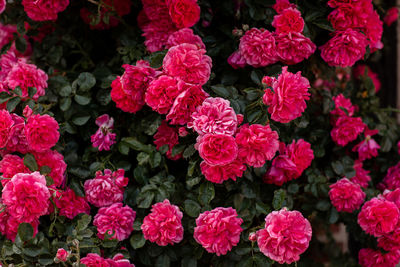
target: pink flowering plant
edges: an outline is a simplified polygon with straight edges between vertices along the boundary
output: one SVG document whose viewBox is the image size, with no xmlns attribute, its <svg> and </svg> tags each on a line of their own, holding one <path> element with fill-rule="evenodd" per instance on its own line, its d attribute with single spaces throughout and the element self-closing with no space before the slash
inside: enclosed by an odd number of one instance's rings
<svg viewBox="0 0 400 267">
<path fill-rule="evenodd" d="M 0 266 L 104 266 L 108 267 L 157 266 L 327 266 L 377 266 L 394 267 L 400 260 L 400 131 L 394 115 L 400 111 L 390 107 L 396 69 L 391 67 L 395 44 L 393 36 L 398 13 L 393 1 L 351 0 L 217 0 L 19 0 L 0 3 Z M 345 227 L 346 245 L 337 240 L 335 229 Z"/>
</svg>

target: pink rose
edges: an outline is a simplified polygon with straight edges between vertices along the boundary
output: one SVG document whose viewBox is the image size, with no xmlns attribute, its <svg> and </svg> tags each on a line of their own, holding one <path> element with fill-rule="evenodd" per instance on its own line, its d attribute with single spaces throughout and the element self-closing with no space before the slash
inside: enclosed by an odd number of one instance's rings
<svg viewBox="0 0 400 267">
<path fill-rule="evenodd" d="M 272 131 L 269 125 L 264 126 L 259 124 L 255 124 L 251 125 L 245 124 L 239 128 L 239 130 L 236 136 L 236 140 L 239 149 L 238 154 L 238 158 L 243 162 L 250 166 L 257 167 L 262 167 L 268 159 L 269 161 L 274 157 L 279 146 L 278 135 L 276 131 Z"/>
<path fill-rule="evenodd" d="M 187 83 L 203 85 L 209 80 L 211 72 L 212 62 L 211 58 L 205 54 L 206 50 L 199 48 L 196 45 L 185 43 L 173 47 L 169 49 L 163 61 L 163 68 L 165 72 L 169 75 L 182 80 Z"/>
<path fill-rule="evenodd" d="M 393 232 L 386 234 L 378 238 L 378 247 L 382 248 L 387 251 L 399 251 L 400 249 L 400 227 L 397 227 Z"/>
<path fill-rule="evenodd" d="M 150 83 L 145 95 L 145 100 L 147 105 L 149 106 L 155 111 L 161 114 L 167 114 L 174 102 L 177 96 L 181 93 L 182 88 L 180 85 L 178 88 L 178 80 L 173 77 L 165 75 L 161 75 Z"/>
<path fill-rule="evenodd" d="M 328 15 L 328 19 L 332 25 L 335 30 L 342 30 L 360 28 L 364 27 L 365 25 L 369 23 L 368 19 L 370 15 L 373 11 L 373 6 L 370 0 L 362 0 L 358 1 L 348 1 L 348 3 L 343 3 L 336 5 L 336 8 Z"/>
<path fill-rule="evenodd" d="M 235 69 L 244 68 L 247 64 L 245 59 L 240 52 L 240 50 L 237 50 L 230 55 L 227 60 L 228 64 L 232 66 L 231 67 Z"/>
<path fill-rule="evenodd" d="M 177 160 L 181 158 L 182 157 L 181 153 L 174 156 L 172 156 L 172 151 L 173 147 L 179 143 L 179 141 L 178 132 L 176 128 L 168 126 L 168 123 L 164 120 L 158 128 L 156 133 L 154 136 L 154 143 L 156 147 L 158 150 L 165 145 L 168 145 L 168 150 L 166 154 L 169 159 L 173 160 Z"/>
<path fill-rule="evenodd" d="M 57 250 L 56 259 L 62 262 L 66 262 L 67 260 L 67 256 L 68 258 L 69 254 L 65 249 L 61 248 L 60 248 Z"/>
<path fill-rule="evenodd" d="M 112 239 L 116 239 L 120 241 L 127 239 L 130 235 L 133 230 L 133 224 L 136 216 L 136 212 L 132 210 L 129 206 L 125 206 L 121 203 L 115 203 L 110 206 L 100 208 L 95 216 L 93 221 L 93 225 L 97 227 L 98 234 L 97 235 L 100 239 L 104 239 L 106 233 L 111 236 Z"/>
<path fill-rule="evenodd" d="M 330 186 L 329 196 L 332 204 L 339 212 L 343 211 L 344 212 L 348 212 L 350 213 L 360 208 L 360 206 L 364 203 L 365 195 L 361 188 L 358 184 L 353 183 L 346 178 L 343 178 L 338 181 Z"/>
<path fill-rule="evenodd" d="M 142 105 L 137 103 L 141 103 L 141 99 L 142 97 L 140 93 L 136 95 L 130 95 L 126 93 L 123 89 L 123 85 L 122 85 L 120 76 L 116 76 L 118 77 L 112 82 L 111 87 L 112 88 L 111 93 L 111 97 L 112 101 L 116 103 L 117 108 L 120 108 L 122 111 L 131 113 L 135 113 L 139 110 L 141 109 Z"/>
<path fill-rule="evenodd" d="M 224 255 L 240 242 L 240 235 L 243 230 L 240 226 L 244 221 L 238 217 L 236 210 L 230 207 L 228 208 L 219 207 L 210 211 L 206 211 L 200 214 L 196 221 L 196 226 L 194 229 L 194 239 L 200 244 L 210 253 L 216 253 L 217 256 Z"/>
<path fill-rule="evenodd" d="M 54 186 L 58 187 L 62 185 L 65 179 L 64 175 L 67 167 L 66 162 L 65 164 L 63 155 L 56 151 L 48 150 L 47 151 L 39 153 L 33 153 L 36 161 L 39 167 L 39 169 L 44 166 L 50 167 L 51 171 L 47 175 L 51 177 L 52 178 L 54 182 Z"/>
<path fill-rule="evenodd" d="M 6 150 L 11 152 L 15 152 L 16 151 L 25 154 L 30 150 L 28 144 L 28 143 L 25 132 L 25 119 L 13 113 L 11 115 L 14 122 L 14 124 L 12 128 L 11 129 L 10 135 L 7 143 Z"/>
<path fill-rule="evenodd" d="M 211 182 L 220 184 L 229 179 L 236 181 L 237 176 L 238 177 L 242 177 L 243 174 L 246 169 L 246 166 L 240 161 L 236 159 L 232 162 L 228 164 L 224 165 L 220 165 L 214 166 L 208 164 L 204 161 L 201 162 L 200 166 L 202 174 L 204 175 L 207 180 Z"/>
<path fill-rule="evenodd" d="M 292 32 L 288 33 L 283 33 L 277 34 L 275 38 L 276 40 L 276 53 L 278 60 L 288 65 L 293 65 L 299 63 L 304 60 L 309 58 L 316 50 L 316 46 L 310 39 L 306 37 L 302 34 L 297 32 Z"/>
<path fill-rule="evenodd" d="M 25 132 L 27 141 L 30 149 L 36 152 L 43 152 L 53 147 L 58 141 L 60 134 L 58 130 L 59 126 L 56 120 L 48 115 L 41 115 L 37 114 L 29 117 L 25 126 Z"/>
<path fill-rule="evenodd" d="M 335 109 L 330 112 L 331 115 L 336 116 L 353 116 L 356 109 L 356 107 L 352 105 L 351 100 L 346 98 L 345 98 L 343 94 L 340 94 L 331 98 L 334 100 L 335 105 Z"/>
<path fill-rule="evenodd" d="M 337 121 L 335 126 L 332 130 L 331 132 L 331 136 L 334 142 L 339 145 L 341 146 L 345 146 L 346 145 L 350 142 L 355 140 L 359 134 L 363 132 L 366 126 L 362 121 L 361 117 L 357 117 L 341 116 Z"/>
<path fill-rule="evenodd" d="M 321 56 L 325 62 L 327 62 L 329 66 L 350 67 L 354 65 L 358 60 L 362 59 L 366 51 L 367 41 L 366 36 L 360 32 L 356 30 L 351 29 L 347 29 L 342 31 L 336 31 L 332 39 L 330 39 L 327 43 L 320 47 L 321 51 Z"/>
<path fill-rule="evenodd" d="M 39 21 L 56 20 L 58 13 L 65 10 L 69 4 L 69 0 L 43 0 L 39 1 L 33 0 L 22 0 L 22 4 L 26 13 L 27 13 L 28 17 L 35 21 Z"/>
<path fill-rule="evenodd" d="M 288 155 L 283 154 L 283 155 L 276 156 L 272 163 L 271 167 L 266 173 L 263 178 L 264 183 L 270 184 L 274 184 L 280 186 L 289 181 L 297 176 L 297 168 L 296 164 L 292 161 Z"/>
<path fill-rule="evenodd" d="M 219 134 L 234 135 L 236 131 L 237 127 L 237 117 L 235 112 L 231 106 L 229 101 L 219 97 L 215 98 L 210 97 L 206 99 L 201 105 L 197 107 L 195 112 L 191 114 L 192 120 L 188 124 L 188 128 L 192 128 L 200 135 L 209 134 Z"/>
<path fill-rule="evenodd" d="M 285 9 L 290 8 L 296 8 L 296 5 L 289 2 L 289 0 L 276 0 L 276 3 L 271 7 L 279 14 L 285 10 Z"/>
<path fill-rule="evenodd" d="M 352 151 L 357 151 L 358 153 L 359 159 L 362 161 L 366 159 L 370 159 L 377 156 L 378 154 L 378 150 L 380 149 L 380 145 L 371 137 L 379 132 L 378 130 L 369 130 L 367 126 L 364 132 L 365 140 L 362 141 L 353 148 Z"/>
<path fill-rule="evenodd" d="M 1 0 L 0 3 L 0 14 L 4 12 L 6 7 L 6 0 Z"/>
<path fill-rule="evenodd" d="M 6 146 L 9 139 L 12 131 L 12 127 L 14 126 L 14 122 L 10 114 L 7 110 L 0 110 L 0 148 L 4 148 Z"/>
<path fill-rule="evenodd" d="M 169 244 L 173 245 L 174 243 L 178 243 L 182 241 L 183 237 L 183 229 L 181 220 L 183 215 L 177 206 L 170 204 L 169 200 L 167 199 L 162 202 L 157 203 L 152 206 L 151 213 L 145 217 L 141 226 L 141 230 L 143 231 L 144 238 L 150 241 L 155 243 L 160 246 L 165 246 Z"/>
<path fill-rule="evenodd" d="M 381 40 L 382 39 L 383 29 L 383 22 L 381 21 L 379 16 L 377 12 L 373 11 L 368 18 L 368 22 L 365 26 L 363 30 L 365 33 L 367 37 L 369 46 L 371 48 L 371 52 L 373 52 L 377 50 L 377 49 L 381 49 L 383 48 L 383 44 Z"/>
<path fill-rule="evenodd" d="M 1 182 L 2 183 L 3 187 L 8 183 L 13 176 L 19 173 L 30 173 L 30 171 L 24 164 L 23 159 L 16 155 L 8 154 L 4 156 L 0 162 L 0 172 L 4 178 L 11 178 L 9 179 L 2 179 Z"/>
<path fill-rule="evenodd" d="M 197 0 L 167 0 L 167 5 L 171 18 L 175 25 L 179 28 L 186 28 L 191 27 L 199 21 L 200 17 L 200 8 L 198 4 L 197 5 Z"/>
<path fill-rule="evenodd" d="M 85 264 L 86 267 L 110 267 L 110 265 L 108 261 L 97 254 L 93 253 L 88 253 L 85 257 L 81 258 L 80 261 L 81 264 Z"/>
<path fill-rule="evenodd" d="M 5 186 L 2 191 L 2 197 L 3 203 L 7 208 L 8 213 L 14 218 L 23 222 L 32 222 L 48 212 L 50 193 L 46 185 L 46 178 L 38 172 L 35 172 L 31 174 L 20 173 L 15 175 Z"/>
<path fill-rule="evenodd" d="M 400 251 L 394 251 L 387 253 L 383 254 L 381 251 L 368 248 L 366 250 L 365 248 L 360 250 L 358 255 L 359 257 L 359 264 L 363 267 L 395 267 L 398 263 L 400 259 Z"/>
<path fill-rule="evenodd" d="M 389 201 L 394 203 L 399 209 L 400 212 L 400 188 L 398 188 L 392 191 L 388 190 L 386 190 L 384 191 L 382 195 L 383 198 Z"/>
<path fill-rule="evenodd" d="M 91 140 L 93 147 L 98 147 L 99 151 L 106 150 L 110 150 L 111 146 L 116 143 L 115 142 L 116 134 L 112 132 L 114 123 L 114 119 L 107 114 L 106 114 L 99 116 L 96 120 L 96 125 L 100 127 L 99 128 L 96 132 L 96 133 L 91 136 Z"/>
<path fill-rule="evenodd" d="M 368 184 L 371 179 L 371 178 L 369 175 L 369 171 L 363 169 L 363 165 L 362 161 L 358 160 L 357 159 L 354 163 L 354 168 L 356 172 L 356 175 L 350 179 L 351 181 L 352 182 L 360 185 L 361 187 L 366 188 L 368 187 Z"/>
<path fill-rule="evenodd" d="M 90 179 L 85 181 L 84 188 L 87 200 L 87 201 L 97 207 L 102 207 L 109 206 L 115 203 L 123 201 L 123 195 L 126 187 L 129 181 L 128 177 L 124 177 L 125 173 L 124 169 L 119 169 L 113 172 L 108 169 L 104 169 L 104 175 L 102 171 L 97 171 L 95 179 Z"/>
<path fill-rule="evenodd" d="M 240 41 L 239 48 L 239 52 L 243 57 L 248 65 L 255 67 L 263 67 L 277 62 L 276 50 L 275 39 L 274 34 L 265 29 L 252 28 L 245 33 L 242 37 Z"/>
<path fill-rule="evenodd" d="M 225 165 L 233 162 L 236 158 L 238 154 L 238 146 L 236 143 L 235 138 L 229 135 L 223 134 L 206 134 L 206 135 L 199 137 L 197 141 L 196 147 L 199 152 L 201 158 L 208 164 L 212 166 Z"/>
<path fill-rule="evenodd" d="M 17 234 L 19 225 L 24 221 L 19 220 L 12 216 L 6 211 L 4 211 L 0 213 L 0 231 L 4 236 L 5 234 L 6 238 L 14 242 Z M 38 233 L 38 229 L 39 221 L 36 217 L 32 222 L 29 222 L 33 228 L 34 232 L 33 231 L 33 235 L 34 237 Z"/>
<path fill-rule="evenodd" d="M 206 48 L 200 36 L 194 34 L 192 29 L 188 28 L 184 28 L 171 34 L 168 38 L 166 46 L 167 49 L 171 48 L 171 47 L 185 43 L 193 44 L 202 49 L 206 49 Z"/>
<path fill-rule="evenodd" d="M 398 188 L 400 188 L 400 163 L 396 164 L 396 165 L 389 168 L 386 175 L 382 181 L 381 186 L 384 189 L 394 190 Z"/>
<path fill-rule="evenodd" d="M 362 208 L 360 213 L 358 215 L 358 222 L 361 228 L 368 234 L 378 237 L 391 232 L 395 229 L 399 219 L 399 210 L 397 206 L 392 202 L 385 200 L 386 199 L 373 198 L 365 203 Z"/>
<path fill-rule="evenodd" d="M 387 26 L 391 26 L 393 23 L 397 21 L 399 12 L 397 7 L 391 7 L 391 8 L 387 10 L 386 16 L 384 18 L 384 22 Z"/>
<path fill-rule="evenodd" d="M 295 32 L 302 33 L 302 32 L 304 28 L 304 21 L 301 15 L 300 11 L 294 8 L 287 8 L 273 18 L 272 26 L 276 29 L 276 33 L 284 33 Z"/>
<path fill-rule="evenodd" d="M 90 214 L 90 207 L 85 198 L 80 196 L 77 196 L 73 190 L 69 188 L 68 188 L 64 191 L 63 191 L 53 199 L 56 205 L 59 210 L 59 214 L 60 216 L 64 216 L 70 219 L 72 219 L 78 215 L 79 214 L 83 213 Z"/>
<path fill-rule="evenodd" d="M 302 253 L 308 248 L 310 240 L 311 240 L 312 232 L 311 226 L 308 220 L 304 218 L 300 212 L 296 211 L 289 211 L 284 207 L 281 211 L 274 211 L 265 218 L 265 228 L 257 231 L 257 242 L 261 252 L 271 259 L 281 264 L 285 263 L 290 264 L 299 260 Z"/>
</svg>

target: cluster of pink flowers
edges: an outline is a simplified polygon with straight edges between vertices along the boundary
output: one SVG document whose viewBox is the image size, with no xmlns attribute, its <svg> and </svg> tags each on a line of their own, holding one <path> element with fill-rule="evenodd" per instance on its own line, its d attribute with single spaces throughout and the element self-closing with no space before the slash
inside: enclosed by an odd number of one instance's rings
<svg viewBox="0 0 400 267">
<path fill-rule="evenodd" d="M 119 23 L 119 19 L 110 14 L 114 11 L 120 18 L 130 13 L 132 4 L 131 0 L 104 0 L 101 5 L 100 9 L 98 9 L 99 14 L 94 13 L 90 11 L 90 10 L 86 8 L 82 8 L 80 11 L 80 15 L 83 20 L 86 24 L 89 24 L 91 29 L 102 30 L 111 28 L 117 26 Z M 107 18 L 108 23 L 103 22 Z"/>
<path fill-rule="evenodd" d="M 257 242 L 261 252 L 271 259 L 281 264 L 285 263 L 290 264 L 299 260 L 302 253 L 308 248 L 312 235 L 312 229 L 308 220 L 304 218 L 300 212 L 296 211 L 289 211 L 285 208 L 281 209 L 283 210 L 271 212 L 265 219 L 265 228 L 256 232 Z"/>
<path fill-rule="evenodd" d="M 378 247 L 386 251 L 383 254 L 381 251 L 369 249 L 369 248 L 360 250 L 359 255 L 359 262 L 362 267 L 383 266 L 395 267 L 400 260 L 400 188 L 393 191 L 385 190 L 383 194 L 366 202 L 358 216 L 358 223 L 365 232 L 378 238 L 377 239 Z"/>
<path fill-rule="evenodd" d="M 289 181 L 300 177 L 304 170 L 310 166 L 312 161 L 314 157 L 313 151 L 310 144 L 302 139 L 300 139 L 297 141 L 293 140 L 293 142 L 287 146 L 281 142 L 279 149 L 279 155 L 272 161 L 272 165 L 263 178 L 264 183 L 273 184 L 280 186 Z"/>
<path fill-rule="evenodd" d="M 344 67 L 353 66 L 358 60 L 362 59 L 366 51 L 366 47 L 369 46 L 372 52 L 383 47 L 381 40 L 383 29 L 383 23 L 380 19 L 378 14 L 373 8 L 372 0 L 348 1 L 340 1 L 330 0 L 327 5 L 335 9 L 329 14 L 328 19 L 335 30 L 331 39 L 321 47 L 321 57 L 331 66 L 337 66 Z"/>
<path fill-rule="evenodd" d="M 364 202 L 366 195 L 362 190 L 359 184 L 354 183 L 346 178 L 343 178 L 338 181 L 330 186 L 329 196 L 332 204 L 339 212 L 343 211 L 344 212 L 348 212 L 350 213 L 360 208 L 360 207 Z"/>
<path fill-rule="evenodd" d="M 200 214 L 196 221 L 196 226 L 194 229 L 194 239 L 200 244 L 210 253 L 216 253 L 217 256 L 224 255 L 240 242 L 240 235 L 243 230 L 240 226 L 244 221 L 238 217 L 236 210 L 230 207 L 228 208 L 219 207 L 212 210 Z"/>
<path fill-rule="evenodd" d="M 33 0 L 22 0 L 22 4 L 26 13 L 27 13 L 28 17 L 35 21 L 39 21 L 56 20 L 59 13 L 65 10 L 69 4 L 69 0 L 39 0 L 41 1 Z"/>
<path fill-rule="evenodd" d="M 114 119 L 107 114 L 106 114 L 99 116 L 96 120 L 96 125 L 100 127 L 99 128 L 94 135 L 91 136 L 91 140 L 93 147 L 98 147 L 99 151 L 106 150 L 110 150 L 111 146 L 116 143 L 115 142 L 116 134 L 112 132 L 114 123 Z"/>
<path fill-rule="evenodd" d="M 295 74 L 292 73 L 287 70 L 288 66 L 282 67 L 282 72 L 277 78 L 266 76 L 263 78 L 263 82 L 267 87 L 267 88 L 263 97 L 263 101 L 268 107 L 269 105 L 268 111 L 271 115 L 271 119 L 283 123 L 287 123 L 301 116 L 302 112 L 306 109 L 306 104 L 305 100 L 309 100 L 310 94 L 308 90 L 310 86 L 308 79 L 302 76 L 300 71 Z"/>
<path fill-rule="evenodd" d="M 146 216 L 143 221 L 141 228 L 143 232 L 144 238 L 150 241 L 155 243 L 160 246 L 165 246 L 169 244 L 179 243 L 183 238 L 183 229 L 181 220 L 183 215 L 177 206 L 170 204 L 169 200 L 167 199 L 162 202 L 157 203 L 152 206 L 151 213 Z"/>
<path fill-rule="evenodd" d="M 334 127 L 331 132 L 331 136 L 334 142 L 341 146 L 346 146 L 350 142 L 355 140 L 364 130 L 366 126 L 362 121 L 361 117 L 353 117 L 356 107 L 353 106 L 350 100 L 346 98 L 341 94 L 337 96 L 333 97 L 335 104 L 335 110 L 331 111 L 332 119 L 332 123 Z"/>
<path fill-rule="evenodd" d="M 110 258 L 106 259 L 94 253 L 88 253 L 85 257 L 81 258 L 80 263 L 83 264 L 88 267 L 97 267 L 101 266 L 108 267 L 135 267 L 135 265 L 130 263 L 122 254 L 116 254 L 112 259 Z"/>
<path fill-rule="evenodd" d="M 165 48 L 169 48 L 174 41 L 169 39 L 170 36 L 182 29 L 191 27 L 199 21 L 200 17 L 200 8 L 196 0 L 142 0 L 143 9 L 139 15 L 138 20 L 139 27 L 142 29 L 145 39 L 145 45 L 150 52 L 154 52 L 162 50 Z M 193 32 L 188 31 L 183 32 L 172 38 L 176 40 L 176 37 L 181 40 L 185 39 L 185 43 L 190 40 L 198 42 L 197 38 L 191 38 Z"/>
</svg>

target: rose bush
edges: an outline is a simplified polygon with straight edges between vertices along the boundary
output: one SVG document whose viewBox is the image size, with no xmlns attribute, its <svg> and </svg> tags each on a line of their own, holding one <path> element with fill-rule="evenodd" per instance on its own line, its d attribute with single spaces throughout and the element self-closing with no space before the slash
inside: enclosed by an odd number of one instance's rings
<svg viewBox="0 0 400 267">
<path fill-rule="evenodd" d="M 393 115 L 400 110 L 385 107 L 378 98 L 389 93 L 391 75 L 376 67 L 395 53 L 390 37 L 399 12 L 391 1 L 355 0 L 290 1 L 286 0 L 79 0 L 19 0 L 5 2 L 0 2 L 0 175 L 2 187 L 0 201 L 0 261 L 2 266 L 240 266 L 277 266 L 285 263 L 301 266 L 347 265 L 376 266 L 395 266 L 400 260 L 400 130 Z M 347 243 L 343 248 L 333 231 L 344 224 L 347 230 Z"/>
</svg>

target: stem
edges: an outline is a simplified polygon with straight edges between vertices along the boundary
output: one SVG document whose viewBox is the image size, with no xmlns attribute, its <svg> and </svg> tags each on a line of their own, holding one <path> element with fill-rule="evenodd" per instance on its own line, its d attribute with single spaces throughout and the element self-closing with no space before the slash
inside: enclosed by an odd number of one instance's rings
<svg viewBox="0 0 400 267">
<path fill-rule="evenodd" d="M 100 5 L 100 3 L 94 0 L 86 0 L 89 2 L 96 5 Z"/>
<path fill-rule="evenodd" d="M 391 112 L 395 112 L 400 113 L 400 109 L 398 109 L 389 107 L 387 108 L 380 109 L 383 111 Z"/>
</svg>

